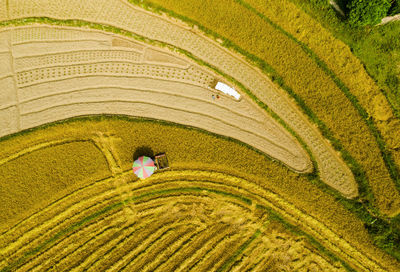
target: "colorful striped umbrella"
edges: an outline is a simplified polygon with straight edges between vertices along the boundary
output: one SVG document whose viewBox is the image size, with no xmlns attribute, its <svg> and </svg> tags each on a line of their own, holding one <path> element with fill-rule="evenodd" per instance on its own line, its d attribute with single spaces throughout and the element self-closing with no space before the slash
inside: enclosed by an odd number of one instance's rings
<svg viewBox="0 0 400 272">
<path fill-rule="evenodd" d="M 141 156 L 136 160 L 134 161 L 133 166 L 133 170 L 136 176 L 137 176 L 141 179 L 144 179 L 152 175 L 156 169 L 154 162 L 150 157 L 145 156 Z"/>
</svg>

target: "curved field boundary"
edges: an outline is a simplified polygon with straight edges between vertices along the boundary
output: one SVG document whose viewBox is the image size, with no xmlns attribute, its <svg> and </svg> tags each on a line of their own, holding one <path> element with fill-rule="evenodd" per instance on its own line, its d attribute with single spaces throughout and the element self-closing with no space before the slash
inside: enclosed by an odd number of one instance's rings
<svg viewBox="0 0 400 272">
<path fill-rule="evenodd" d="M 192 35 L 199 38 L 199 42 L 206 43 L 204 49 L 212 45 L 213 54 L 216 52 L 224 54 L 223 58 L 211 56 L 206 51 L 201 54 L 206 53 L 204 58 L 212 58 L 216 61 L 219 60 L 224 63 L 227 58 L 232 64 L 228 67 L 235 67 L 236 76 L 243 79 L 245 83 L 251 85 L 258 90 L 262 89 L 261 93 L 257 93 L 257 95 L 262 95 L 264 101 L 267 100 L 271 102 L 270 106 L 272 110 L 277 110 L 277 113 L 296 131 L 308 145 L 315 156 L 318 164 L 322 179 L 329 184 L 340 184 L 334 187 L 347 186 L 344 184 L 352 184 L 352 193 L 347 193 L 347 197 L 355 195 L 355 182 L 350 170 L 340 160 L 338 156 L 320 136 L 318 130 L 312 127 L 305 118 L 299 118 L 300 112 L 292 106 L 290 102 L 285 98 L 274 92 L 278 90 L 270 90 L 271 86 L 268 80 L 258 72 L 254 70 L 241 60 L 232 57 L 226 50 L 222 50 L 215 44 L 211 41 L 205 38 L 201 38 L 187 30 L 186 35 Z M 253 98 L 257 101 L 265 107 L 265 104 L 256 98 Z M 266 90 L 271 91 L 268 95 L 264 95 Z M 251 79 L 248 74 L 242 71 L 249 71 Z M 331 177 L 332 173 L 335 173 L 336 177 Z M 264 87 L 258 86 L 256 85 L 261 83 Z M 183 41 L 189 39 L 179 38 Z M 222 65 L 226 66 L 227 64 Z"/>
<path fill-rule="evenodd" d="M 34 262 L 36 262 L 37 261 L 37 257 L 35 258 Z M 26 269 L 24 268 L 26 266 L 22 267 L 22 269 Z M 46 254 L 47 254 L 48 250 L 46 251 Z M 92 251 L 93 249 L 90 249 Z M 146 209 L 148 209 L 148 207 Z M 64 239 L 63 237 L 62 239 Z M 65 249 L 64 252 L 65 252 Z M 58 261 L 57 261 L 58 264 Z M 40 255 L 42 255 L 40 254 Z M 42 257 L 40 256 L 40 257 Z M 69 234 L 68 234 L 69 235 Z M 58 243 L 58 242 L 57 242 Z M 119 243 L 118 243 L 119 244 Z M 51 256 L 51 255 L 50 255 Z M 54 257 L 54 256 L 53 256 Z"/>
<path fill-rule="evenodd" d="M 186 69 L 175 67 L 176 59 L 169 66 L 167 61 L 163 65 L 147 64 L 147 59 L 162 61 L 162 53 L 138 57 L 135 50 L 133 57 L 138 63 L 127 60 L 119 61 L 115 57 L 121 58 L 121 50 L 104 53 L 106 46 L 100 47 L 102 51 L 85 51 L 83 63 L 77 63 L 76 55 L 81 56 L 81 51 L 62 54 L 63 40 L 59 40 L 61 45 L 56 49 L 61 51 L 52 55 L 39 67 L 24 66 L 23 71 L 15 68 L 20 117 L 20 127 L 24 129 L 50 122 L 78 115 L 107 113 L 111 114 L 115 113 L 148 117 L 173 121 L 206 129 L 212 132 L 236 138 L 260 150 L 281 161 L 288 166 L 298 172 L 311 172 L 312 164 L 306 153 L 294 138 L 261 110 L 257 110 L 243 98 L 239 103 L 223 95 L 217 103 L 210 99 L 213 92 L 208 87 L 215 78 L 194 65 L 185 65 Z M 35 28 L 31 34 L 27 28 L 22 29 L 22 33 L 28 36 L 28 40 L 22 40 L 19 36 L 20 28 L 15 30 L 19 43 L 11 48 L 12 53 L 18 55 L 16 63 L 23 62 L 27 57 L 31 64 L 40 63 L 31 55 L 26 55 L 30 43 L 34 41 L 35 49 L 44 47 L 54 51 L 54 40 L 49 46 L 41 45 L 47 41 L 34 37 L 43 35 Z M 103 33 L 98 33 L 97 40 L 104 44 L 111 44 L 114 38 Z M 46 31 L 55 31 L 45 27 L 42 32 L 53 39 Z M 61 61 L 70 60 L 73 64 L 61 65 Z M 70 90 L 77 85 L 81 89 Z M 238 124 L 247 123 L 245 128 Z M 80 50 L 81 43 L 75 46 Z M 82 36 L 88 31 L 82 31 Z M 157 50 L 151 49 L 153 54 Z M 123 55 L 130 55 L 126 51 Z M 67 32 L 68 28 L 61 31 Z M 40 54 L 39 59 L 44 59 Z M 173 57 L 169 56 L 168 62 Z M 35 39 L 29 39 L 32 35 Z"/>
<path fill-rule="evenodd" d="M 172 16 L 199 27 L 203 31 L 220 41 L 225 45 L 236 50 L 247 57 L 260 67 L 266 73 L 270 75 L 295 99 L 298 104 L 311 119 L 316 123 L 323 133 L 337 149 L 341 154 L 353 171 L 354 175 L 358 177 L 358 181 L 361 187 L 362 197 L 368 199 L 368 202 L 376 202 L 377 206 L 383 214 L 393 217 L 399 212 L 400 202 L 400 195 L 393 181 L 382 157 L 376 157 L 372 151 L 367 154 L 360 153 L 360 150 L 367 152 L 370 148 L 376 144 L 372 134 L 368 139 L 369 143 L 365 144 L 364 141 L 359 141 L 357 146 L 347 139 L 352 139 L 353 135 L 359 133 L 355 125 L 349 123 L 344 120 L 347 125 L 347 129 L 352 130 L 352 134 L 347 137 L 342 137 L 343 133 L 347 133 L 343 131 L 337 132 L 333 125 L 332 131 L 325 125 L 306 104 L 304 100 L 285 84 L 281 76 L 268 64 L 263 60 L 256 56 L 245 51 L 236 44 L 207 28 L 195 21 L 152 3 L 155 1 L 139 2 L 135 0 L 130 0 L 134 3 L 153 11 L 161 11 Z M 335 137 L 340 138 L 346 143 L 346 148 L 352 151 L 351 156 L 344 148 L 341 142 L 334 138 L 332 132 L 336 132 Z M 370 183 L 377 198 L 373 197 L 369 190 L 368 181 L 365 177 L 365 172 L 367 172 Z M 369 132 L 368 126 L 361 122 L 359 127 Z M 343 92 L 339 92 L 343 99 L 348 100 L 350 106 L 351 102 Z M 362 116 L 354 108 L 354 114 L 362 120 Z M 329 120 L 331 114 L 325 114 L 328 123 L 336 120 Z M 386 181 L 385 186 L 381 186 L 381 176 Z M 374 210 L 379 213 L 373 206 L 369 205 L 369 209 Z M 329 101 L 326 101 L 326 107 L 330 107 Z M 324 113 L 325 106 L 319 111 Z M 320 103 L 314 101 L 317 108 Z M 355 161 L 354 156 L 358 159 L 359 163 Z M 370 167 L 374 163 L 374 170 Z M 379 150 L 378 143 L 375 148 Z M 365 160 L 366 155 L 370 160 Z M 363 149 L 359 145 L 364 145 Z M 312 93 L 307 95 L 314 96 Z M 336 109 L 340 109 L 340 105 Z M 359 167 L 363 164 L 363 168 Z"/>
<path fill-rule="evenodd" d="M 49 140 L 56 140 L 60 137 L 83 139 L 95 137 L 95 142 L 108 143 L 105 149 L 113 153 L 112 158 L 116 160 L 123 170 L 131 169 L 131 154 L 139 144 L 133 139 L 140 139 L 140 142 L 146 143 L 146 137 L 136 132 L 135 126 L 141 131 L 146 131 L 151 138 L 157 139 L 164 135 L 167 135 L 158 142 L 165 147 L 156 150 L 156 152 L 166 151 L 169 155 L 174 169 L 193 167 L 232 173 L 246 179 L 254 180 L 261 186 L 276 192 L 295 203 L 299 207 L 318 218 L 322 215 L 324 223 L 347 237 L 347 233 L 352 233 L 351 228 L 344 229 L 341 222 L 347 222 L 356 229 L 362 237 L 357 241 L 362 243 L 370 241 L 369 236 L 362 226 L 362 222 L 371 222 L 375 219 L 361 206 L 348 206 L 348 202 L 341 196 L 338 202 L 339 195 L 333 196 L 326 192 L 331 192 L 320 182 L 309 182 L 309 176 L 299 175 L 286 170 L 284 166 L 270 160 L 262 153 L 250 146 L 231 138 L 213 134 L 200 129 L 162 121 L 142 118 L 135 118 L 124 116 L 97 116 L 79 117 L 47 124 L 0 139 L 5 154 L 11 155 L 27 147 Z M 190 157 L 183 159 L 180 155 L 182 151 L 181 147 L 173 144 L 176 139 L 183 143 L 184 152 Z M 257 163 L 249 167 L 240 163 L 252 157 Z M 16 136 L 26 139 L 17 145 L 11 144 Z M 191 139 L 200 140 L 205 144 L 190 145 Z M 213 156 L 220 163 L 216 165 L 209 159 Z M 334 213 L 328 206 L 334 207 L 341 211 Z M 361 221 L 353 215 L 347 209 L 359 216 Z M 40 132 L 44 129 L 51 131 L 45 134 Z M 271 181 L 265 182 L 265 176 L 269 176 Z M 240 154 L 234 155 L 235 150 L 240 150 Z M 215 150 L 222 150 L 213 155 Z M 152 140 L 148 145 L 153 146 Z M 82 126 L 88 129 L 81 130 Z M 133 134 L 128 128 L 132 128 Z M 104 139 L 100 140 L 99 136 Z"/>
<path fill-rule="evenodd" d="M 251 11 L 288 37 L 300 46 L 321 69 L 325 72 L 352 103 L 366 123 L 374 136 L 381 152 L 386 165 L 392 178 L 396 182 L 396 186 L 400 186 L 400 179 L 399 171 L 390 153 L 386 148 L 384 139 L 382 135 L 371 118 L 371 114 L 375 120 L 380 120 L 380 118 L 375 116 L 374 112 L 369 108 L 373 105 L 366 103 L 371 101 L 364 101 L 361 94 L 353 94 L 350 89 L 339 77 L 333 70 L 329 68 L 326 62 L 320 57 L 305 43 L 301 41 L 274 22 L 264 14 L 255 9 L 255 8 L 245 1 L 241 0 L 234 0 Z M 385 111 L 388 110 L 389 114 L 392 118 L 392 112 L 390 108 L 385 107 Z M 400 133 L 398 130 L 393 133 Z M 367 112 L 366 107 L 370 110 Z"/>
<path fill-rule="evenodd" d="M 36 257 L 35 260 L 33 261 L 36 261 Z M 47 255 L 47 250 L 46 253 Z M 215 192 L 214 190 L 213 192 Z M 226 195 L 225 193 L 224 195 Z M 120 244 L 119 242 L 118 244 Z M 156 193 L 156 195 L 157 195 L 157 194 Z M 233 195 L 232 194 L 232 196 L 233 196 Z M 202 198 L 203 198 L 203 197 L 202 196 Z M 191 202 L 192 202 L 192 201 L 191 200 Z M 247 201 L 246 200 L 246 202 L 247 202 Z M 156 227 L 156 229 L 157 229 L 157 228 Z M 68 235 L 69 235 L 69 234 L 68 233 Z M 62 237 L 62 239 L 63 239 L 63 238 Z M 58 243 L 58 242 L 57 241 L 57 243 Z M 64 251 L 65 251 L 65 250 L 64 249 Z M 108 252 L 109 252 L 109 251 L 108 250 Z M 57 262 L 58 262 L 58 261 L 57 260 Z M 25 266 L 24 265 L 24 267 L 25 267 Z"/>
<path fill-rule="evenodd" d="M 66 229 L 55 231 L 55 236 L 49 237 L 47 241 L 42 237 L 34 243 L 29 243 L 31 249 L 24 253 L 22 258 L 18 259 L 14 264 L 5 268 L 1 271 L 8 271 L 7 269 L 23 263 L 44 249 L 53 244 L 63 236 L 77 229 L 101 215 L 107 213 L 113 209 L 120 208 L 128 203 L 140 201 L 141 197 L 156 197 L 160 194 L 184 194 L 192 192 L 207 192 L 207 194 L 215 194 L 233 198 L 253 207 L 267 207 L 281 214 L 287 220 L 295 225 L 299 225 L 310 235 L 314 236 L 322 245 L 335 254 L 343 258 L 359 271 L 389 271 L 385 268 L 373 261 L 374 257 L 360 252 L 349 243 L 338 237 L 324 225 L 305 214 L 273 193 L 266 191 L 247 181 L 235 177 L 220 173 L 201 171 L 174 171 L 169 172 L 159 173 L 142 183 L 131 183 L 124 185 L 131 188 L 131 192 L 141 196 L 139 197 L 135 196 L 121 202 L 114 203 L 99 210 L 92 215 L 88 215 Z M 7 248 L 1 253 L 7 257 Z M 25 237 L 19 237 L 20 243 L 27 244 L 21 241 Z M 158 191 L 159 186 L 164 189 Z M 13 246 L 12 242 L 8 247 Z M 30 234 L 26 233 L 23 236 Z"/>
<path fill-rule="evenodd" d="M 385 140 L 390 142 L 400 134 L 400 131 L 395 129 L 388 131 L 388 135 L 382 135 L 382 134 L 375 123 L 381 119 L 373 108 L 374 106 L 369 99 L 364 98 L 365 94 L 363 93 L 353 93 L 350 89 L 339 77 L 333 70 L 329 68 L 327 63 L 320 57 L 305 43 L 301 41 L 278 25 L 265 15 L 257 10 L 247 2 L 242 0 L 234 0 L 251 11 L 288 37 L 300 46 L 321 69 L 325 72 L 352 103 L 362 117 L 375 138 L 386 166 L 392 179 L 397 187 L 400 191 L 400 176 L 398 167 L 393 159 L 390 151 L 385 148 L 387 144 Z M 389 103 L 385 100 L 381 102 L 385 110 L 384 112 L 389 116 L 384 119 L 394 118 L 393 113 Z M 377 93 L 375 99 L 382 100 L 380 96 L 384 95 L 376 89 Z M 374 180 L 369 182 L 375 182 Z"/>
</svg>

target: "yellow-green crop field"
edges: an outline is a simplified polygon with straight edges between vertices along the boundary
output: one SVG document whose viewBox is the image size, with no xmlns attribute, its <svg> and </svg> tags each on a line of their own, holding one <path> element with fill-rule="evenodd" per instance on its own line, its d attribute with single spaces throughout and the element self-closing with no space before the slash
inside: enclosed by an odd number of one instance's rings
<svg viewBox="0 0 400 272">
<path fill-rule="evenodd" d="M 167 0 L 96 0 L 50 2 L 46 0 L 0 0 L 0 272 L 17 271 L 350 271 L 400 271 L 400 122 L 390 103 L 350 49 L 290 0 L 207 0 L 189 1 Z M 154 156 L 162 153 L 167 155 L 170 168 L 156 171 L 148 179 L 138 179 L 132 171 L 132 163 L 140 155 Z M 241 98 L 219 91 L 215 82 L 221 82 L 235 89 Z"/>
<path fill-rule="evenodd" d="M 2 171 L 30 163 L 45 164 L 54 174 L 41 170 L 34 175 L 21 171 L 13 178 L 18 181 L 18 187 L 7 189 L 14 194 L 12 199 L 5 195 L 1 196 L 4 209 L 15 208 L 18 213 L 3 214 L 2 222 L 20 222 L 16 224 L 4 224 L 1 243 L 4 271 L 35 268 L 41 270 L 101 270 L 105 268 L 133 270 L 144 268 L 150 271 L 176 268 L 184 271 L 189 267 L 203 271 L 213 268 L 226 270 L 244 267 L 283 267 L 288 270 L 303 266 L 315 266 L 317 270 L 335 271 L 351 260 L 328 256 L 330 244 L 316 246 L 312 238 L 294 229 L 302 215 L 316 229 L 326 232 L 330 239 L 341 237 L 352 241 L 351 247 L 361 249 L 390 264 L 390 258 L 374 246 L 361 221 L 332 197 L 302 175 L 296 174 L 254 150 L 238 142 L 218 137 L 198 130 L 149 120 L 108 117 L 74 119 L 31 131 L 2 141 Z M 171 168 L 140 182 L 130 171 L 133 152 L 142 146 L 149 147 L 154 153 L 167 152 Z M 73 173 L 71 167 L 87 169 L 75 177 L 68 176 L 72 183 L 65 187 L 65 177 L 60 178 L 61 172 Z M 93 169 L 89 162 L 86 167 L 64 162 L 66 157 L 78 157 L 80 162 L 93 161 L 99 166 Z M 109 162 L 104 154 L 108 150 L 113 154 L 114 162 Z M 112 174 L 106 165 L 115 164 L 119 170 Z M 21 155 L 8 161 L 4 160 L 16 151 Z M 38 156 L 47 151 L 46 161 L 38 161 Z M 81 154 L 97 147 L 85 160 Z M 41 182 L 34 185 L 26 176 L 32 177 Z M 50 144 L 60 138 L 67 138 L 66 142 Z M 319 218 L 320 222 L 313 222 L 313 217 Z M 301 260 L 302 255 L 308 255 L 307 259 Z M 252 258 L 253 251 L 260 253 Z M 277 211 L 285 213 L 281 218 Z M 213 248 L 214 253 L 206 254 Z M 37 203 L 28 207 L 27 203 Z"/>
<path fill-rule="evenodd" d="M 394 183 L 399 183 L 399 177 L 397 171 L 394 175 L 396 180 L 392 181 L 390 171 L 383 158 L 374 156 L 382 152 L 375 138 L 374 133 L 363 120 L 363 116 L 356 109 L 352 102 L 330 77 L 310 56 L 301 46 L 253 11 L 245 5 L 264 6 L 258 12 L 262 12 L 270 6 L 283 6 L 278 3 L 259 4 L 262 1 L 221 1 L 217 2 L 206 0 L 193 2 L 169 0 L 153 0 L 144 2 L 153 3 L 191 19 L 225 38 L 250 54 L 270 65 L 282 79 L 295 95 L 301 100 L 312 119 L 330 135 L 337 139 L 343 150 L 358 162 L 375 194 L 376 203 L 379 208 L 389 214 L 398 214 L 400 205 L 400 196 Z M 368 115 L 376 118 L 380 125 L 382 117 L 377 116 L 383 111 L 383 120 L 387 120 L 393 116 L 387 101 L 376 94 L 382 95 L 371 82 L 370 78 L 364 81 L 365 72 L 359 64 L 357 69 L 350 64 L 339 69 L 335 67 L 331 69 L 350 89 L 351 94 L 360 101 L 361 106 L 367 107 Z M 383 134 L 388 142 L 398 142 L 399 131 L 397 126 L 384 126 Z M 337 58 L 346 52 L 339 47 L 330 52 Z M 342 56 L 350 61 L 357 62 L 354 57 Z M 329 69 L 331 64 L 321 57 Z M 297 8 L 292 14 L 301 13 Z M 282 13 L 282 17 L 278 24 L 286 18 Z M 392 152 L 397 152 L 397 148 L 392 148 Z M 395 163 L 391 161 L 395 168 L 399 167 Z M 294 33 L 302 26 L 300 23 Z M 356 81 L 363 81 L 362 86 Z M 319 51 L 315 50 L 315 54 L 319 55 Z M 322 33 L 318 32 L 319 40 Z M 369 88 L 364 88 L 364 83 Z M 395 143 L 392 147 L 398 147 Z M 288 27 L 287 31 L 293 30 Z M 303 26 L 308 29 L 312 27 Z"/>
</svg>

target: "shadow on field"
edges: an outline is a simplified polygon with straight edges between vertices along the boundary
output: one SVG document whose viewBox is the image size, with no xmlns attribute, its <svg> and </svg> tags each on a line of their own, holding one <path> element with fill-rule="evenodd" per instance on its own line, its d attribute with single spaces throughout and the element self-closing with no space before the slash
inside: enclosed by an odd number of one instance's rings
<svg viewBox="0 0 400 272">
<path fill-rule="evenodd" d="M 150 147 L 146 146 L 141 146 L 136 149 L 133 155 L 133 161 L 137 159 L 138 157 L 142 156 L 146 156 L 152 158 L 154 157 L 154 153 L 152 149 Z"/>
</svg>

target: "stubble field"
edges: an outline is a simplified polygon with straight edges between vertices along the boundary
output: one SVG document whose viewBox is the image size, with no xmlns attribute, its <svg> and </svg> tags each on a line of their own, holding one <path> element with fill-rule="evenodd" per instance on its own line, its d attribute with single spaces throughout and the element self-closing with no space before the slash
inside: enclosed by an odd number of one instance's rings
<svg viewBox="0 0 400 272">
<path fill-rule="evenodd" d="M 266 7 L 259 0 L 214 2 L 148 1 L 15 1 L 0 1 L 4 12 L 0 14 L 0 220 L 0 271 L 234 271 L 398 271 L 400 255 L 397 220 L 400 207 L 396 119 L 387 100 L 348 49 L 323 30 L 315 32 L 319 26 L 287 0 L 279 0 Z M 134 155 L 144 148 L 154 154 L 166 152 L 172 167 L 145 180 L 136 179 L 131 170 Z M 240 101 L 213 88 L 218 80 L 235 88 L 241 95 Z M 315 41 L 317 33 L 323 33 L 324 47 Z M 287 16 L 277 11 L 286 6 Z"/>
</svg>

